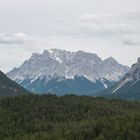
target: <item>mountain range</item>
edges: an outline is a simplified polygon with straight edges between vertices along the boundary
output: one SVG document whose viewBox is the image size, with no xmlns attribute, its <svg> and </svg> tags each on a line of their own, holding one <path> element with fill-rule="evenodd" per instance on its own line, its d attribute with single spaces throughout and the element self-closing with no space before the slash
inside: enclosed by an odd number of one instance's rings
<svg viewBox="0 0 140 140">
<path fill-rule="evenodd" d="M 0 71 L 0 96 L 19 96 L 29 94 L 31 93 L 27 91 L 27 90 L 20 86 L 16 83 L 10 79 L 3 73 Z"/>
<path fill-rule="evenodd" d="M 42 54 L 36 53 L 35 53 L 19 67 L 14 69 L 7 73 L 7 76 L 18 83 L 19 84 L 32 92 L 37 93 L 47 93 L 49 92 L 61 95 L 69 93 L 74 93 L 79 95 L 84 94 L 89 94 L 87 95 L 93 94 L 95 95 L 96 93 L 101 91 L 111 86 L 115 83 L 122 79 L 129 70 L 129 67 L 119 64 L 114 58 L 110 57 L 104 60 L 103 60 L 96 54 L 92 53 L 88 53 L 83 51 L 72 52 L 58 49 L 48 49 L 50 50 L 45 50 Z"/>
<path fill-rule="evenodd" d="M 140 99 L 140 59 L 139 57 L 137 63 L 133 64 L 130 70 L 122 80 L 121 80 L 116 84 L 105 91 L 103 93 L 105 97 L 112 98 L 117 98 L 126 99 L 135 100 Z"/>
</svg>

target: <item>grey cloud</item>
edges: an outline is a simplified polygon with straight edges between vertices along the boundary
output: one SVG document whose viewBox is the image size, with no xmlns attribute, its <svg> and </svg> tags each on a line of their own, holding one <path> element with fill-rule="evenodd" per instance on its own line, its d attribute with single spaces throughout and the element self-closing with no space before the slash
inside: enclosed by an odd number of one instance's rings
<svg viewBox="0 0 140 140">
<path fill-rule="evenodd" d="M 0 43 L 3 44 L 24 44 L 30 42 L 32 40 L 31 37 L 23 33 L 17 33 L 10 35 L 2 34 L 1 32 L 0 37 Z"/>
<path fill-rule="evenodd" d="M 80 17 L 79 22 L 79 27 L 81 27 L 81 30 L 87 31 L 87 35 L 89 31 L 92 32 L 97 35 L 99 34 L 99 35 L 103 34 L 104 35 L 119 35 L 140 33 L 140 25 L 139 27 L 140 21 L 140 12 L 131 12 L 130 16 L 129 17 L 129 13 L 119 14 L 113 14 L 95 15 L 84 15 Z M 132 16 L 133 15 L 135 16 Z"/>
<path fill-rule="evenodd" d="M 140 42 L 135 42 L 131 40 L 123 40 L 123 44 L 131 46 L 140 46 Z"/>
<path fill-rule="evenodd" d="M 129 36 L 122 37 L 122 40 L 123 44 L 131 46 L 140 46 L 140 35 L 127 35 Z"/>
<path fill-rule="evenodd" d="M 68 35 L 84 37 L 105 37 L 109 36 L 108 37 L 112 36 L 120 38 L 121 36 L 128 35 L 140 35 L 140 12 L 138 11 L 130 11 L 132 12 L 118 13 L 114 13 L 98 14 L 92 15 L 94 14 L 85 14 L 79 17 L 76 22 L 70 25 L 58 25 L 54 27 L 55 32 L 53 33 L 60 35 Z"/>
</svg>

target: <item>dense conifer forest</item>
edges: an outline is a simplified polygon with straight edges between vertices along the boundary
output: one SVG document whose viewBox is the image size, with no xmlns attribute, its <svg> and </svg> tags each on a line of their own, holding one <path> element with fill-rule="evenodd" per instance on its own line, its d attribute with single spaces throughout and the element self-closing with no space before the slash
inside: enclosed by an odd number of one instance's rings
<svg viewBox="0 0 140 140">
<path fill-rule="evenodd" d="M 140 102 L 136 101 L 109 100 L 102 98 L 96 98 L 85 96 L 77 96 L 73 95 L 57 96 L 47 94 L 49 95 L 32 95 L 16 97 L 6 97 L 0 99 L 0 140 L 140 140 Z"/>
</svg>

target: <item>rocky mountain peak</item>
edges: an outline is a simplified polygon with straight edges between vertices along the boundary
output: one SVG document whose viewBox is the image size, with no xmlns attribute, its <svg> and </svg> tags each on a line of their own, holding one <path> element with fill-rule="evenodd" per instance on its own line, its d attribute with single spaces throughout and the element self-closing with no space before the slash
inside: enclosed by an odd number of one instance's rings
<svg viewBox="0 0 140 140">
<path fill-rule="evenodd" d="M 107 96 L 112 98 L 116 98 L 129 99 L 133 100 L 137 98 L 140 98 L 140 59 L 139 57 L 137 63 L 133 64 L 131 68 L 124 78 L 117 83 L 119 84 L 116 84 L 107 90 L 106 89 L 105 94 L 107 93 L 108 94 Z"/>
<path fill-rule="evenodd" d="M 58 49 L 50 49 L 48 50 L 44 50 L 43 54 L 34 53 L 29 60 L 27 60 L 18 68 L 14 69 L 8 73 L 7 74 L 11 79 L 16 80 L 27 79 L 28 77 L 33 78 L 37 77 L 38 76 L 43 76 L 45 75 L 49 77 L 51 74 L 51 77 L 58 75 L 64 76 L 65 77 L 69 77 L 73 78 L 76 75 L 82 75 L 88 79 L 92 81 L 96 81 L 96 79 L 99 79 L 104 78 L 108 80 L 114 81 L 118 81 L 123 75 L 127 73 L 129 68 L 125 66 L 119 64 L 115 59 L 111 57 L 103 61 L 98 55 L 94 53 L 90 53 L 82 51 L 72 52 L 64 50 Z"/>
<path fill-rule="evenodd" d="M 137 63 L 139 66 L 140 64 L 140 58 L 139 56 Z"/>
<path fill-rule="evenodd" d="M 106 59 L 103 61 L 111 64 L 116 63 L 119 63 L 112 57 L 110 57 Z"/>
<path fill-rule="evenodd" d="M 126 76 L 125 80 L 126 79 L 129 81 L 136 81 L 140 80 L 140 59 L 139 57 L 137 63 L 133 64 L 130 70 Z"/>
</svg>

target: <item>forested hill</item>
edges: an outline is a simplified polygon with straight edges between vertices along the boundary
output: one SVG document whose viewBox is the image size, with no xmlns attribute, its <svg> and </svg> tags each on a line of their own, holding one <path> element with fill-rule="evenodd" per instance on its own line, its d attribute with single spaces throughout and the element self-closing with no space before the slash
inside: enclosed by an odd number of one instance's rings
<svg viewBox="0 0 140 140">
<path fill-rule="evenodd" d="M 101 98 L 96 98 L 84 96 L 80 96 L 70 95 L 60 97 L 53 95 L 44 95 L 40 96 L 34 95 L 30 95 L 26 96 L 8 97 L 0 99 L 0 140 L 140 140 L 140 102 L 131 102 L 119 100 L 108 100 Z"/>
<path fill-rule="evenodd" d="M 20 86 L 16 83 L 7 77 L 4 73 L 0 71 L 0 97 L 7 96 L 19 96 L 31 94 L 31 92 L 27 91 L 27 90 Z"/>
</svg>

